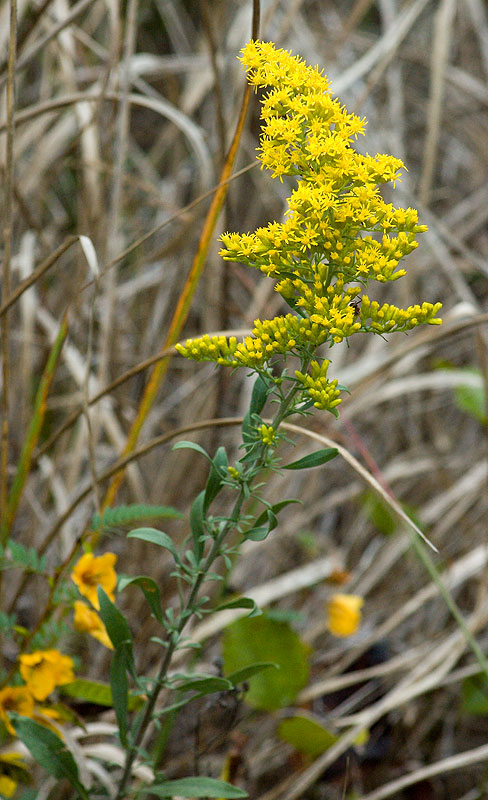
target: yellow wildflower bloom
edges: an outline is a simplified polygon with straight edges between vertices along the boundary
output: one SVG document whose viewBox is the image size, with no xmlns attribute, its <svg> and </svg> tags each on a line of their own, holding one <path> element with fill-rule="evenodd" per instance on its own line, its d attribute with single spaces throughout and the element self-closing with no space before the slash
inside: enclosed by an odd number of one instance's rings
<svg viewBox="0 0 488 800">
<path fill-rule="evenodd" d="M 55 687 L 70 682 L 74 680 L 73 661 L 69 656 L 64 655 L 57 650 L 37 651 L 31 654 L 20 654 L 20 671 L 29 691 L 36 700 L 42 701 L 53 691 Z"/>
<path fill-rule="evenodd" d="M 16 781 L 12 778 L 6 775 L 0 775 L 0 796 L 6 798 L 10 798 L 14 795 L 18 785 Z"/>
<path fill-rule="evenodd" d="M 361 619 L 361 609 L 364 603 L 363 597 L 356 595 L 339 593 L 331 597 L 327 606 L 327 625 L 328 629 L 334 636 L 343 637 L 351 636 L 356 633 L 360 625 Z"/>
<path fill-rule="evenodd" d="M 102 587 L 112 601 L 114 598 L 114 590 L 116 585 L 117 579 L 116 573 L 114 567 L 117 557 L 114 553 L 109 552 L 101 556 L 94 556 L 93 553 L 85 553 L 79 560 L 75 566 L 71 575 L 72 579 L 77 586 L 81 594 L 86 597 L 97 610 L 99 609 L 99 604 L 97 592 L 98 586 Z"/>
<path fill-rule="evenodd" d="M 31 692 L 28 687 L 22 686 L 20 687 L 6 687 L 0 690 L 0 719 L 5 725 L 9 733 L 15 736 L 15 731 L 8 717 L 8 712 L 15 712 L 22 716 L 32 717 L 34 706 L 34 700 Z"/>
<path fill-rule="evenodd" d="M 80 601 L 75 601 L 74 606 L 74 626 L 77 631 L 87 633 L 96 639 L 108 648 L 113 649 L 113 645 L 109 638 L 104 624 L 96 612 L 90 608 L 84 603 Z"/>
</svg>

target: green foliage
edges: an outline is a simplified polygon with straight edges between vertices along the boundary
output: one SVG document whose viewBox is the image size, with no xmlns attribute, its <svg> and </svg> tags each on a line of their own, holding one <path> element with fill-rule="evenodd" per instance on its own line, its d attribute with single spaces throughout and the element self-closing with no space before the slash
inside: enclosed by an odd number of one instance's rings
<svg viewBox="0 0 488 800">
<path fill-rule="evenodd" d="M 203 553 L 205 530 L 204 521 L 205 517 L 204 513 L 205 493 L 204 489 L 196 498 L 192 505 L 190 513 L 190 523 L 192 534 L 195 557 L 199 560 Z"/>
<path fill-rule="evenodd" d="M 488 680 L 486 676 L 477 675 L 469 677 L 464 680 L 462 685 L 461 708 L 464 713 L 476 716 L 488 716 Z"/>
<path fill-rule="evenodd" d="M 223 657 L 226 676 L 258 662 L 273 662 L 280 670 L 265 670 L 250 678 L 250 687 L 245 699 L 253 707 L 269 711 L 284 707 L 292 703 L 300 690 L 306 685 L 309 675 L 308 648 L 286 622 L 272 621 L 266 614 L 259 617 L 239 619 L 226 628 L 223 639 Z"/>
<path fill-rule="evenodd" d="M 147 576 L 139 576 L 135 577 L 122 577 L 119 581 L 119 590 L 121 591 L 130 585 L 135 585 L 140 587 L 152 612 L 159 623 L 163 625 L 163 619 L 161 597 L 159 588 L 154 580 Z"/>
<path fill-rule="evenodd" d="M 67 779 L 75 789 L 83 800 L 89 800 L 89 795 L 80 782 L 77 765 L 72 755 L 61 738 L 46 727 L 31 719 L 12 714 L 12 723 L 18 737 L 31 753 L 35 760 L 52 775 L 59 779 Z"/>
<path fill-rule="evenodd" d="M 279 737 L 290 744 L 299 752 L 311 758 L 315 758 L 327 750 L 337 741 L 338 737 L 330 732 L 314 719 L 308 716 L 301 715 L 297 715 L 284 719 L 279 723 L 277 731 Z"/>
<path fill-rule="evenodd" d="M 80 701 L 94 704 L 106 707 L 113 707 L 114 704 L 110 685 L 104 683 L 82 679 L 78 679 L 73 682 L 61 685 L 58 690 L 61 694 L 75 699 Z M 139 694 L 131 694 L 128 699 L 128 710 L 132 711 L 140 709 L 145 700 L 144 696 Z"/>
<path fill-rule="evenodd" d="M 213 460 L 205 491 L 203 506 L 203 511 L 206 513 L 211 503 L 215 498 L 219 492 L 223 484 L 224 479 L 228 477 L 228 458 L 224 447 L 219 447 Z"/>
<path fill-rule="evenodd" d="M 46 556 L 39 556 L 33 547 L 26 547 L 20 543 L 9 539 L 5 547 L 0 544 L 0 569 L 19 568 L 26 572 L 42 574 L 46 571 Z"/>
<path fill-rule="evenodd" d="M 454 388 L 454 396 L 455 402 L 458 408 L 485 426 L 488 422 L 487 411 L 487 400 L 483 384 L 479 387 L 467 385 L 460 385 Z M 465 372 L 470 375 L 478 375 L 482 380 L 482 374 L 480 370 L 472 369 L 466 369 Z"/>
<path fill-rule="evenodd" d="M 215 798 L 236 799 L 249 797 L 246 792 L 226 782 L 206 777 L 197 776 L 168 781 L 163 784 L 154 784 L 146 789 L 142 790 L 141 794 L 152 794 L 158 797 L 171 798 L 177 796 L 188 798 Z"/>
<path fill-rule="evenodd" d="M 96 514 L 92 517 L 91 526 L 93 530 L 102 531 L 108 528 L 119 527 L 131 525 L 137 522 L 167 518 L 183 519 L 184 515 L 173 507 L 157 505 L 133 504 L 123 505 L 113 508 L 107 508 L 102 515 Z"/>
<path fill-rule="evenodd" d="M 378 496 L 375 492 L 368 491 L 363 494 L 362 502 L 364 510 L 368 518 L 378 531 L 385 535 L 392 535 L 398 527 L 397 518 L 392 515 L 389 508 Z"/>
<path fill-rule="evenodd" d="M 160 547 L 162 547 L 170 551 L 176 563 L 179 563 L 179 554 L 171 538 L 165 533 L 153 528 L 139 528 L 128 533 L 127 538 L 135 538 L 155 544 Z"/>
<path fill-rule="evenodd" d="M 306 469 L 322 465 L 338 455 L 338 450 L 335 448 L 326 448 L 321 450 L 317 451 L 289 464 L 281 466 L 281 469 L 294 470 Z"/>
</svg>

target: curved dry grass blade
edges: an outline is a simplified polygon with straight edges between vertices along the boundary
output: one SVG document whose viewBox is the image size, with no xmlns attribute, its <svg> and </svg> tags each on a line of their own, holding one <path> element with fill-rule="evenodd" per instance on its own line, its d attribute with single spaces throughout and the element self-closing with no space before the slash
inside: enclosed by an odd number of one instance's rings
<svg viewBox="0 0 488 800">
<path fill-rule="evenodd" d="M 357 799 L 360 800 L 382 800 L 395 794 L 410 786 L 438 775 L 443 775 L 447 772 L 458 769 L 462 769 L 474 764 L 485 762 L 488 757 L 488 745 L 482 745 L 480 747 L 442 759 L 430 765 L 416 770 L 412 773 L 401 777 L 384 785 L 378 789 Z"/>
<path fill-rule="evenodd" d="M 10 17 L 6 103 L 6 133 L 5 182 L 4 215 L 3 229 L 5 240 L 2 278 L 3 290 L 7 298 L 10 293 L 11 259 L 12 255 L 13 235 L 14 170 L 14 154 L 13 150 L 15 127 L 15 84 L 14 79 L 16 55 L 17 15 L 17 0 L 10 0 Z M 10 377 L 9 322 L 6 315 L 0 319 L 0 330 L 2 369 L 2 387 L 0 405 L 2 418 L 0 444 L 0 518 L 6 513 L 7 502 L 9 438 L 9 401 Z"/>
<path fill-rule="evenodd" d="M 250 84 L 246 84 L 237 126 L 220 178 L 221 187 L 215 194 L 205 221 L 196 255 L 177 304 L 163 348 L 168 348 L 176 343 L 186 320 L 193 296 L 201 276 L 205 263 L 213 232 L 227 193 L 227 180 L 230 176 L 242 133 L 251 91 Z M 130 453 L 134 448 L 145 420 L 163 380 L 169 365 L 169 357 L 157 363 L 147 385 L 136 416 L 129 433 L 123 455 Z M 124 473 L 120 472 L 112 481 L 104 501 L 104 507 L 111 505 L 124 478 Z"/>
<path fill-rule="evenodd" d="M 437 548 L 429 540 L 404 511 L 400 505 L 396 500 L 360 463 L 347 449 L 333 440 L 325 436 L 290 423 L 282 423 L 283 429 L 295 432 L 313 439 L 330 447 L 336 448 L 340 454 L 353 468 L 371 487 L 402 521 L 420 537 L 433 551 L 438 552 Z"/>
<path fill-rule="evenodd" d="M 42 375 L 36 395 L 32 417 L 20 457 L 15 477 L 9 493 L 6 513 L 2 520 L 0 540 L 5 545 L 19 504 L 26 479 L 29 473 L 33 452 L 38 440 L 45 416 L 47 398 L 56 369 L 61 351 L 68 332 L 68 326 L 67 313 L 65 313 L 56 338 L 50 352 L 46 366 Z"/>
</svg>

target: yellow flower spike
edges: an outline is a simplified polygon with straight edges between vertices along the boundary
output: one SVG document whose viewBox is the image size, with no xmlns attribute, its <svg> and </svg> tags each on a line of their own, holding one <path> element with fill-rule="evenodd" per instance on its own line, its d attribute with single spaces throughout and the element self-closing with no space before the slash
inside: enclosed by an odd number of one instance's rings
<svg viewBox="0 0 488 800">
<path fill-rule="evenodd" d="M 68 656 L 64 655 L 57 650 L 37 651 L 31 654 L 21 654 L 19 658 L 20 664 L 20 671 L 29 691 L 35 699 L 41 701 L 45 700 L 55 687 L 74 681 L 73 660 Z"/>
<path fill-rule="evenodd" d="M 114 591 L 116 584 L 117 578 L 114 566 L 118 557 L 113 553 L 109 552 L 101 556 L 94 556 L 93 553 L 85 553 L 79 560 L 75 566 L 71 574 L 71 578 L 77 586 L 81 594 L 88 599 L 93 606 L 98 610 L 99 604 L 97 593 L 98 586 L 102 587 L 112 601 L 114 598 Z"/>
<path fill-rule="evenodd" d="M 261 437 L 263 443 L 268 446 L 272 445 L 275 439 L 276 433 L 272 426 L 267 426 L 266 424 L 262 424 L 259 429 L 259 433 Z"/>
<path fill-rule="evenodd" d="M 75 601 L 74 606 L 74 626 L 77 631 L 87 633 L 97 640 L 109 649 L 113 649 L 113 645 L 109 637 L 104 624 L 96 612 L 81 601 Z"/>
<path fill-rule="evenodd" d="M 34 699 L 32 694 L 27 686 L 15 687 L 7 687 L 0 690 L 0 719 L 5 725 L 9 733 L 14 736 L 16 735 L 15 731 L 8 717 L 8 712 L 15 712 L 22 716 L 32 717 L 34 709 Z"/>
<path fill-rule="evenodd" d="M 330 633 L 338 637 L 345 637 L 353 635 L 358 631 L 361 621 L 361 611 L 364 601 L 362 597 L 357 595 L 339 593 L 331 597 L 327 605 L 327 627 Z"/>
</svg>

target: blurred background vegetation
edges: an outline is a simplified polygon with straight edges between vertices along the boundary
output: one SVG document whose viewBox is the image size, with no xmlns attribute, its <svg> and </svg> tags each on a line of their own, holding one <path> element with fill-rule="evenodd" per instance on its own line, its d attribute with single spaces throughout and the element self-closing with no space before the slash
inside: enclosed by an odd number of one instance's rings
<svg viewBox="0 0 488 800">
<path fill-rule="evenodd" d="M 196 252 L 209 205 L 234 133 L 246 82 L 236 55 L 250 37 L 252 5 L 241 0 L 20 1 L 18 5 L 15 116 L 10 128 L 14 160 L 8 158 L 6 93 L 10 3 L 4 0 L 0 13 L 1 148 L 5 255 L 12 272 L 2 303 L 34 272 L 34 283 L 8 309 L 9 482 L 13 475 L 33 412 L 33 398 L 64 313 L 68 313 L 68 336 L 49 392 L 45 422 L 12 531 L 15 540 L 46 554 L 51 570 L 67 558 L 102 501 L 108 484 L 103 475 L 121 454 L 153 367 L 144 365 L 92 404 L 89 400 L 139 364 L 159 355 Z M 333 349 L 331 374 L 350 389 L 338 422 L 320 412 L 302 424 L 341 443 L 400 501 L 440 550 L 436 561 L 484 650 L 488 649 L 487 543 L 488 221 L 488 4 L 480 0 L 274 0 L 262 3 L 260 35 L 322 67 L 343 104 L 369 121 L 359 149 L 396 155 L 409 167 L 401 182 L 384 190 L 394 205 L 414 206 L 430 229 L 406 263 L 408 277 L 378 290 L 377 298 L 404 306 L 423 301 L 443 301 L 444 325 L 391 339 L 357 337 Z M 295 703 L 336 732 L 361 713 L 371 720 L 369 740 L 340 754 L 296 795 L 291 793 L 312 762 L 276 735 L 277 719 L 231 698 L 176 720 L 167 753 L 168 774 L 184 774 L 189 755 L 200 747 L 199 770 L 217 775 L 230 747 L 239 752 L 241 779 L 252 797 L 480 798 L 488 796 L 487 752 L 449 771 L 442 760 L 484 745 L 488 732 L 488 683 L 408 544 L 405 532 L 350 465 L 339 457 L 322 469 L 270 477 L 267 498 L 299 497 L 303 504 L 287 508 L 276 531 L 263 543 L 249 543 L 232 572 L 227 591 L 261 590 L 277 619 L 289 621 L 309 647 L 310 678 Z M 171 433 L 200 421 L 243 415 L 252 389 L 245 375 L 173 358 L 139 438 L 139 445 L 165 434 L 169 441 L 134 459 L 115 502 L 173 505 L 185 513 L 206 479 L 206 463 L 190 451 L 171 452 Z M 282 216 L 293 183 L 273 180 L 256 166 L 260 106 L 252 97 L 229 190 L 181 338 L 204 332 L 251 329 L 253 320 L 282 312 L 272 281 L 218 257 L 217 235 L 224 230 L 248 231 Z M 100 547 L 118 552 L 120 572 L 152 574 L 170 604 L 174 592 L 169 565 L 144 542 L 128 541 L 117 527 L 100 540 Z M 334 640 L 325 630 L 325 601 L 336 590 L 365 595 L 363 627 L 351 640 Z M 142 670 L 152 671 L 158 652 L 147 642 L 155 630 L 136 590 L 121 602 L 133 625 Z M 33 629 L 47 595 L 46 581 L 33 575 L 16 606 L 19 623 Z M 106 679 L 109 655 L 71 634 L 70 646 L 90 678 Z M 236 456 L 237 429 L 211 425 L 187 435 L 212 450 L 224 442 Z M 375 792 L 384 784 L 438 761 L 440 772 L 387 795 Z M 4 582 L 5 609 L 18 589 L 21 574 L 9 572 Z M 210 637 L 201 657 L 213 670 L 222 646 Z M 187 534 L 185 522 L 167 520 L 163 528 L 178 540 Z M 295 459 L 310 451 L 310 441 L 296 436 Z M 365 668 L 368 672 L 350 687 L 350 671 Z"/>
</svg>

